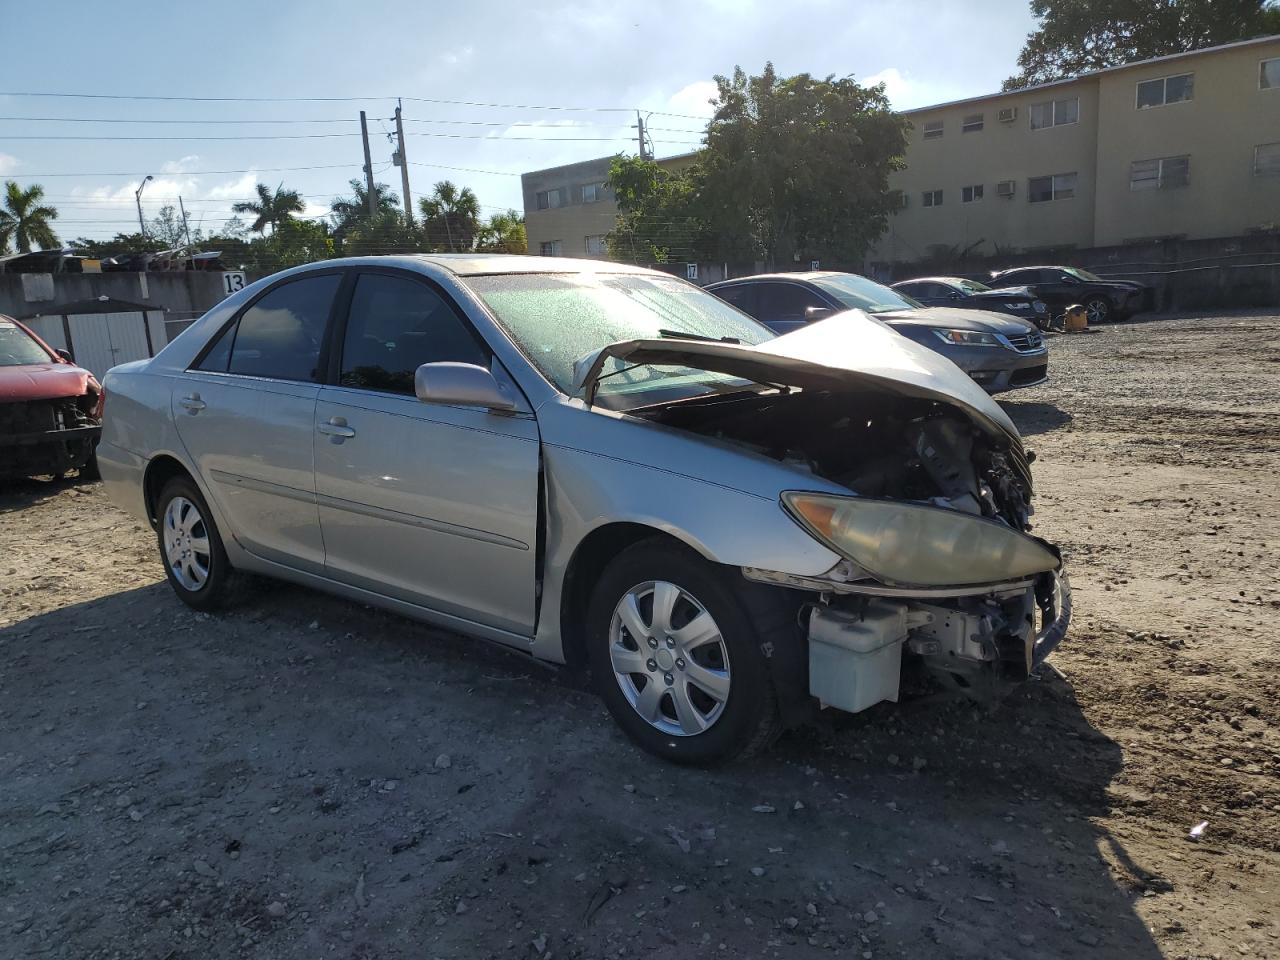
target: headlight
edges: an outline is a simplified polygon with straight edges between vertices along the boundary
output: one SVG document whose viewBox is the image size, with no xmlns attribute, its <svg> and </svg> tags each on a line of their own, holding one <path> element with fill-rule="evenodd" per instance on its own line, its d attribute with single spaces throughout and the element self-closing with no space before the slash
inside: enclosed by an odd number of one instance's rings
<svg viewBox="0 0 1280 960">
<path fill-rule="evenodd" d="M 993 520 L 942 508 L 897 502 L 788 491 L 781 496 L 786 510 L 812 535 L 886 584 L 918 586 L 964 586 L 1009 581 L 1057 569 L 1061 561 L 1044 543 Z"/>
<path fill-rule="evenodd" d="M 1028 309 L 1028 304 L 1024 302 L 1007 302 L 1003 305 L 1008 309 L 1019 310 L 1024 310 Z"/>
<path fill-rule="evenodd" d="M 974 331 L 937 328 L 930 328 L 933 333 L 945 342 L 955 345 L 974 346 L 1002 346 L 994 334 Z"/>
</svg>

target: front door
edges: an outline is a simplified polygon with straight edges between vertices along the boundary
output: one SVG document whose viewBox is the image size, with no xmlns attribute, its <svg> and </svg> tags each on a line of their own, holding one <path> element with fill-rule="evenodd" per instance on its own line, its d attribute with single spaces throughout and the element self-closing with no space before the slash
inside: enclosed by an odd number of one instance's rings
<svg viewBox="0 0 1280 960">
<path fill-rule="evenodd" d="M 295 279 L 273 288 L 248 307 L 219 337 L 182 379 L 175 380 L 172 392 L 173 416 L 181 438 L 230 528 L 224 532 L 256 556 L 312 573 L 323 574 L 324 554 L 316 505 L 313 466 L 316 403 L 322 377 L 322 344 L 342 274 L 335 272 Z"/>
<path fill-rule="evenodd" d="M 314 417 L 316 488 L 328 575 L 333 579 L 526 638 L 534 633 L 536 601 L 536 549 L 540 447 L 537 424 L 530 409 L 507 415 L 479 408 L 422 403 L 414 394 L 414 373 L 422 362 L 451 361 L 484 365 L 505 377 L 485 345 L 448 295 L 421 278 L 401 273 L 370 271 L 358 274 L 341 343 L 337 384 L 321 389 Z"/>
</svg>

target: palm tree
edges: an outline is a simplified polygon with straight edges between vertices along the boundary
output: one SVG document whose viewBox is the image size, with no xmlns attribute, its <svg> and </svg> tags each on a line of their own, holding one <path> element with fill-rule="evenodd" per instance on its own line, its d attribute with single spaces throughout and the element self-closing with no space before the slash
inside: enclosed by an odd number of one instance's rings
<svg viewBox="0 0 1280 960">
<path fill-rule="evenodd" d="M 475 249 L 479 252 L 492 252 L 514 254 L 527 254 L 527 235 L 523 216 L 514 209 L 510 209 L 504 213 L 496 213 L 491 215 L 486 223 L 479 228 L 476 239 Z"/>
<path fill-rule="evenodd" d="M 335 198 L 330 204 L 334 235 L 341 238 L 352 228 L 369 218 L 368 209 L 368 192 L 365 182 L 359 179 L 351 179 L 349 183 L 353 193 L 352 197 Z M 374 219 L 398 212 L 400 205 L 400 199 L 386 184 L 374 183 Z"/>
<path fill-rule="evenodd" d="M 460 189 L 450 181 L 437 182 L 431 196 L 422 197 L 419 202 L 427 238 L 433 247 L 446 246 L 449 251 L 467 251 L 472 249 L 479 226 L 479 205 L 475 194 L 470 188 L 464 187 Z"/>
<path fill-rule="evenodd" d="M 39 205 L 45 193 L 40 185 L 33 185 L 24 190 L 14 181 L 6 181 L 3 206 L 0 210 L 0 254 L 7 252 L 11 243 L 15 243 L 19 253 L 31 252 L 33 243 L 41 249 L 46 250 L 58 247 L 60 242 L 49 222 L 59 216 L 55 207 Z"/>
<path fill-rule="evenodd" d="M 259 200 L 238 202 L 231 207 L 235 214 L 253 214 L 256 218 L 250 229 L 263 234 L 268 224 L 274 229 L 283 221 L 290 218 L 293 214 L 303 212 L 304 205 L 300 195 L 297 191 L 283 189 L 283 184 L 278 185 L 273 193 L 265 184 L 257 183 L 256 190 Z"/>
</svg>

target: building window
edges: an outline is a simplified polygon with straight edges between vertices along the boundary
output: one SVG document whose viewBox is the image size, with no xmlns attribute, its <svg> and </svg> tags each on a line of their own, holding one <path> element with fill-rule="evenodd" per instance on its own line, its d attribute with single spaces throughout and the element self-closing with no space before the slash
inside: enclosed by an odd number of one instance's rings
<svg viewBox="0 0 1280 960">
<path fill-rule="evenodd" d="M 984 190 L 984 185 L 978 184 L 979 185 L 966 186 L 962 188 L 962 203 L 969 203 L 983 200 Z"/>
<path fill-rule="evenodd" d="M 944 122 L 940 120 L 928 121 L 923 124 L 923 139 L 928 140 L 942 138 L 944 133 Z"/>
<path fill-rule="evenodd" d="M 924 191 L 922 195 L 922 206 L 927 207 L 941 206 L 943 203 L 943 190 L 936 190 Z"/>
<path fill-rule="evenodd" d="M 1280 89 L 1280 58 L 1273 58 L 1261 61 L 1259 83 L 1260 89 Z"/>
<path fill-rule="evenodd" d="M 562 256 L 562 242 L 558 240 L 552 241 L 542 241 L 540 244 L 540 255 L 547 257 Z"/>
<path fill-rule="evenodd" d="M 1079 97 L 1073 97 L 1064 99 L 1032 104 L 1029 110 L 1030 126 L 1032 130 L 1077 123 L 1079 118 Z"/>
<path fill-rule="evenodd" d="M 1255 147 L 1253 172 L 1255 176 L 1280 176 L 1280 142 L 1262 144 Z"/>
<path fill-rule="evenodd" d="M 1138 82 L 1136 94 L 1136 108 L 1143 109 L 1192 100 L 1194 91 L 1193 73 L 1173 76 Z"/>
<path fill-rule="evenodd" d="M 603 181 L 594 183 L 584 184 L 581 189 L 583 203 L 592 203 L 601 201 L 606 199 L 605 193 L 606 185 Z"/>
<path fill-rule="evenodd" d="M 567 192 L 565 188 L 558 188 L 553 190 L 541 191 L 536 194 L 536 207 L 540 210 L 557 208 L 565 205 L 567 200 L 566 195 Z"/>
<path fill-rule="evenodd" d="M 1077 184 L 1077 174 L 1073 172 L 1029 179 L 1028 188 L 1029 201 L 1033 203 L 1074 198 Z"/>
<path fill-rule="evenodd" d="M 603 255 L 607 254 L 606 235 L 589 235 L 585 237 L 585 249 L 587 254 L 592 255 Z"/>
<path fill-rule="evenodd" d="M 1132 190 L 1177 188 L 1187 186 L 1189 182 L 1189 156 L 1183 156 L 1136 161 L 1131 164 L 1130 186 Z"/>
<path fill-rule="evenodd" d="M 984 114 L 979 113 L 967 116 L 963 119 L 962 126 L 962 132 L 972 132 L 981 131 L 984 126 Z"/>
</svg>

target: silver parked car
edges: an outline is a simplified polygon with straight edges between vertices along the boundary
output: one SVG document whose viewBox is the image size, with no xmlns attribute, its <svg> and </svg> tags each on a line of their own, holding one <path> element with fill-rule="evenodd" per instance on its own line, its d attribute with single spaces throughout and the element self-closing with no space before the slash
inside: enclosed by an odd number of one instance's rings
<svg viewBox="0 0 1280 960">
<path fill-rule="evenodd" d="M 545 258 L 459 255 L 335 260 L 297 268 L 257 282 L 217 306 L 153 358 L 117 367 L 106 376 L 106 417 L 97 459 L 111 498 L 154 526 L 166 575 L 180 599 L 202 611 L 219 605 L 240 570 L 291 580 L 509 645 L 546 661 L 586 665 L 614 718 L 641 747 L 678 762 L 713 762 L 757 750 L 819 703 L 853 712 L 897 697 L 903 665 L 915 664 L 952 686 L 987 693 L 1023 678 L 1063 639 L 1071 604 L 1057 549 L 1027 532 L 1032 488 L 1027 455 L 1007 414 L 950 362 L 880 325 L 833 318 L 780 337 L 718 298 L 671 276 L 617 264 Z"/>
</svg>

